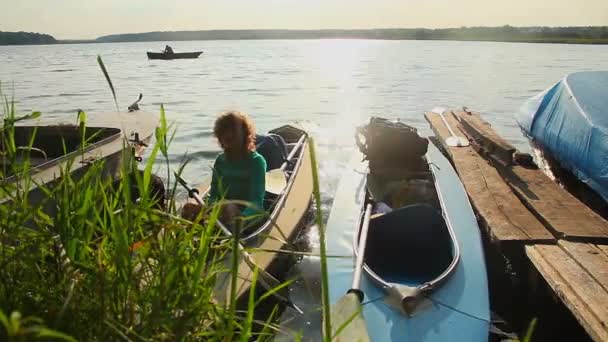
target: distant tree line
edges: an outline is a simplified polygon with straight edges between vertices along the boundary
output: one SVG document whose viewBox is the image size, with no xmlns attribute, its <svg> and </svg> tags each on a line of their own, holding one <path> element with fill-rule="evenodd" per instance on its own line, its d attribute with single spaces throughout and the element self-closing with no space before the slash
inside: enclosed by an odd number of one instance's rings
<svg viewBox="0 0 608 342">
<path fill-rule="evenodd" d="M 120 34 L 103 36 L 91 41 L 58 41 L 50 35 L 46 34 L 23 32 L 0 32 L 0 45 L 44 44 L 65 43 L 96 42 L 180 41 L 197 40 L 240 40 L 263 39 L 335 39 L 339 38 L 352 39 L 420 40 L 464 40 L 487 41 L 526 42 L 566 43 L 585 43 L 608 44 L 608 26 L 578 27 L 515 27 L 506 25 L 499 27 L 466 27 L 442 29 L 427 29 L 423 28 L 405 29 L 400 28 L 386 29 L 347 30 L 337 29 L 315 30 L 221 30 L 152 32 L 131 34 Z"/>
<path fill-rule="evenodd" d="M 122 34 L 103 36 L 96 39 L 97 42 L 126 42 L 149 41 L 221 40 L 266 39 L 313 39 L 336 38 L 370 39 L 407 40 L 470 40 L 493 41 L 532 42 L 592 43 L 608 43 L 608 26 L 596 27 L 513 27 L 508 25 L 499 27 L 467 27 L 443 29 L 381 29 L 347 30 L 334 29 L 322 30 L 219 30 L 154 32 L 131 34 Z"/>
<path fill-rule="evenodd" d="M 17 45 L 40 44 L 52 44 L 57 43 L 56 39 L 50 35 L 46 34 L 35 33 L 27 32 L 6 32 L 0 31 L 0 45 Z"/>
</svg>

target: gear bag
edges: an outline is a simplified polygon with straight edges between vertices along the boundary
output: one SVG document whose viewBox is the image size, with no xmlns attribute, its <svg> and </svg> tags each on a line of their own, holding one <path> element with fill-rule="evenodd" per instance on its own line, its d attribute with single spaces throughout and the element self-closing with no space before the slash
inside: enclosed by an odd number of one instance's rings
<svg viewBox="0 0 608 342">
<path fill-rule="evenodd" d="M 388 168 L 411 167 L 420 163 L 422 157 L 426 154 L 428 146 L 428 139 L 419 136 L 415 128 L 398 121 L 394 122 L 383 118 L 376 117 L 372 117 L 367 125 L 357 128 L 356 141 L 360 150 L 369 161 L 369 167 L 372 172 L 379 169 Z M 365 138 L 364 142 L 360 140 L 361 135 Z"/>
</svg>

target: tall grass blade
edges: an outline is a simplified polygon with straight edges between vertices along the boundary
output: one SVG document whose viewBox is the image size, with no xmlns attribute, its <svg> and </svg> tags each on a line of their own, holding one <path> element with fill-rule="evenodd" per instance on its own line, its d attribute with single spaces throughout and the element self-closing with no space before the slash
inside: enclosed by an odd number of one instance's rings
<svg viewBox="0 0 608 342">
<path fill-rule="evenodd" d="M 46 328 L 41 328 L 38 332 L 36 336 L 37 338 L 52 339 L 62 340 L 72 342 L 76 342 L 78 341 L 74 338 L 66 334 L 64 334 L 60 332 Z"/>
<path fill-rule="evenodd" d="M 530 323 L 527 329 L 526 333 L 522 342 L 531 342 L 532 340 L 532 336 L 536 327 L 537 323 L 537 318 L 534 318 Z"/>
<path fill-rule="evenodd" d="M 229 306 L 229 312 L 228 333 L 231 341 L 233 333 L 237 300 L 236 296 L 237 288 L 237 282 L 239 267 L 239 246 L 240 230 L 239 224 L 235 225 L 235 229 L 236 228 L 232 238 L 232 242 L 231 265 L 230 272 L 231 270 L 231 276 Z"/>
<path fill-rule="evenodd" d="M 241 342 L 246 342 L 250 340 L 252 332 L 254 316 L 254 312 L 256 305 L 255 300 L 256 286 L 258 275 L 259 268 L 254 267 L 253 274 L 249 291 L 249 297 L 247 309 L 247 314 L 246 319 L 243 325 L 243 331 L 241 335 Z"/>
<path fill-rule="evenodd" d="M 97 56 L 97 61 L 111 90 L 113 98 L 116 108 L 117 111 L 119 111 L 119 107 L 117 102 L 117 98 L 116 94 L 115 89 L 111 80 L 110 76 L 100 55 Z"/>
<path fill-rule="evenodd" d="M 314 140 L 311 136 L 310 140 L 310 153 L 312 169 L 313 185 L 313 192 L 316 208 L 315 219 L 319 232 L 321 263 L 322 297 L 323 327 L 324 341 L 328 342 L 331 341 L 331 331 L 330 309 L 328 275 L 326 242 L 325 235 L 325 229 L 322 217 L 322 207 L 320 193 L 318 170 Z"/>
</svg>

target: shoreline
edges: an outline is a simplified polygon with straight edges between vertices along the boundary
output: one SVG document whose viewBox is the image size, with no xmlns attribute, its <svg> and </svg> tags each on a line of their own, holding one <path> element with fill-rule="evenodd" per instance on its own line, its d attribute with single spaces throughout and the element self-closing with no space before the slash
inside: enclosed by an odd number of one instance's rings
<svg viewBox="0 0 608 342">
<path fill-rule="evenodd" d="M 258 38 L 213 38 L 191 39 L 173 39 L 169 40 L 159 39 L 141 40 L 129 39 L 112 41 L 86 40 L 59 40 L 55 43 L 39 44 L 0 44 L 2 46 L 63 45 L 88 44 L 121 43 L 158 42 L 205 41 L 236 41 L 259 40 L 374 40 L 397 41 L 451 41 L 474 42 L 516 43 L 539 44 L 565 44 L 570 45 L 574 44 L 585 45 L 608 45 L 608 38 L 583 38 L 579 39 L 573 38 L 550 38 L 528 39 L 510 39 L 506 40 L 496 39 L 469 39 L 463 38 L 459 39 L 443 38 L 424 39 L 406 38 L 381 38 L 359 37 L 320 37 L 316 38 L 306 37 L 297 38 L 293 37 L 285 38 L 268 38 L 260 37 Z"/>
</svg>

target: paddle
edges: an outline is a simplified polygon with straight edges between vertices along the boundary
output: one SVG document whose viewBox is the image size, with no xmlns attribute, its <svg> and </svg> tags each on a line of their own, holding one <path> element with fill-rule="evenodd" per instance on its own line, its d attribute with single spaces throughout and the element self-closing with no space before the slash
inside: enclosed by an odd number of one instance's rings
<svg viewBox="0 0 608 342">
<path fill-rule="evenodd" d="M 446 112 L 446 108 L 440 107 L 436 107 L 431 110 L 434 113 L 439 114 L 442 120 L 446 126 L 451 135 L 445 141 L 448 146 L 453 147 L 465 147 L 469 146 L 469 140 L 463 137 L 457 136 L 450 126 L 444 115 L 445 110 Z"/>
<path fill-rule="evenodd" d="M 266 290 L 270 291 L 274 288 L 280 285 L 280 281 L 260 267 L 255 264 L 255 262 L 251 256 L 245 249 L 240 242 L 237 245 L 240 253 L 249 266 L 249 267 L 253 269 L 257 267 L 259 271 L 259 282 Z M 178 173 L 174 172 L 174 174 L 179 183 L 187 190 L 189 197 L 194 198 L 199 205 L 204 206 L 204 203 L 197 190 L 189 186 L 188 184 Z M 302 315 L 304 313 L 294 303 L 277 292 L 274 292 L 272 295 L 288 306 L 292 308 Z M 233 236 L 232 232 L 218 219 L 216 222 L 220 229 L 227 237 L 232 238 Z"/>
<path fill-rule="evenodd" d="M 273 194 L 280 195 L 287 186 L 287 182 L 285 174 L 285 170 L 288 164 L 293 158 L 303 144 L 307 136 L 306 134 L 302 134 L 302 135 L 285 160 L 279 168 L 268 171 L 265 178 L 266 185 L 265 187 L 266 191 Z"/>
<path fill-rule="evenodd" d="M 370 220 L 372 205 L 367 204 L 361 231 L 352 285 L 345 295 L 340 298 L 336 304 L 332 306 L 331 313 L 332 330 L 332 335 L 336 334 L 335 341 L 370 341 L 364 318 L 361 313 L 361 303 L 364 297 L 364 292 L 360 289 L 361 275 L 364 261 L 364 257 Z"/>
</svg>

